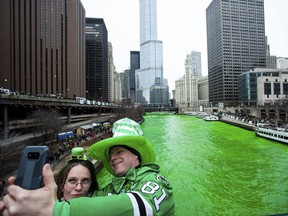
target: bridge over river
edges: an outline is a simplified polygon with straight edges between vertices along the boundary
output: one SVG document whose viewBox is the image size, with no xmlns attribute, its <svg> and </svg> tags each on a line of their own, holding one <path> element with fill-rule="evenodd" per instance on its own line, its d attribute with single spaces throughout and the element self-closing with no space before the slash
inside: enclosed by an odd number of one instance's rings
<svg viewBox="0 0 288 216">
<path fill-rule="evenodd" d="M 0 121 L 0 127 L 6 131 L 32 127 L 33 125 L 33 120 L 28 120 L 26 117 L 34 111 L 40 108 L 48 110 L 54 109 L 63 114 L 62 115 L 61 120 L 66 121 L 67 124 L 83 121 L 99 116 L 103 114 L 111 114 L 115 113 L 120 109 L 133 109 L 133 107 L 124 105 L 118 105 L 110 103 L 98 102 L 93 101 L 89 104 L 83 104 L 78 100 L 62 98 L 52 97 L 40 97 L 24 95 L 14 95 L 0 94 L 0 111 L 2 118 Z M 174 107 L 165 106 L 161 105 L 143 105 L 145 112 L 178 112 L 178 110 Z"/>
</svg>

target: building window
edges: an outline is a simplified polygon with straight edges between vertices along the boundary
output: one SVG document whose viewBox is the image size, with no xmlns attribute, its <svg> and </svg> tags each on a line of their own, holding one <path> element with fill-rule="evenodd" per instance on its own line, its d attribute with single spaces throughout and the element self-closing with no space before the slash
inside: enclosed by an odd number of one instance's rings
<svg viewBox="0 0 288 216">
<path fill-rule="evenodd" d="M 277 99 L 279 94 L 280 96 L 280 83 L 274 83 L 274 95 L 277 95 Z"/>
<path fill-rule="evenodd" d="M 271 83 L 264 83 L 264 94 L 268 96 L 269 95 L 271 95 Z"/>
<path fill-rule="evenodd" d="M 287 96 L 288 94 L 288 83 L 283 83 L 283 94 Z"/>
</svg>

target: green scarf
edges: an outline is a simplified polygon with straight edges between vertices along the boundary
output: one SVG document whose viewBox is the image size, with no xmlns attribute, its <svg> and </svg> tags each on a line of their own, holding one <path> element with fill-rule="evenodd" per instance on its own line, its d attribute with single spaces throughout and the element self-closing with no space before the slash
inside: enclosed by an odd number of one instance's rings
<svg viewBox="0 0 288 216">
<path fill-rule="evenodd" d="M 131 189 L 132 184 L 135 180 L 137 176 L 135 167 L 132 167 L 126 174 L 125 176 L 117 177 L 115 177 L 112 181 L 112 185 L 114 190 L 117 194 L 124 190 L 124 192 L 126 192 Z"/>
</svg>

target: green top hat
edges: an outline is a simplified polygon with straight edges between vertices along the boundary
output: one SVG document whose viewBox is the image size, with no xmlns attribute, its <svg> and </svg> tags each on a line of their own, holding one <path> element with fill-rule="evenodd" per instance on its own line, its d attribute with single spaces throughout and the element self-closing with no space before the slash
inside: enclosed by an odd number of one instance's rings
<svg viewBox="0 0 288 216">
<path fill-rule="evenodd" d="M 115 175 L 109 163 L 110 159 L 109 155 L 109 151 L 111 147 L 119 145 L 127 146 L 131 148 L 136 150 L 140 154 L 141 158 L 141 164 L 151 163 L 155 163 L 155 153 L 153 149 L 151 143 L 142 136 L 143 134 L 141 127 L 138 123 L 128 118 L 124 118 L 117 121 L 113 124 L 112 133 L 113 131 L 113 137 L 105 139 L 96 143 L 89 147 L 88 152 L 87 150 L 88 156 L 92 158 L 103 162 L 103 164 L 106 168 L 111 174 Z"/>
</svg>

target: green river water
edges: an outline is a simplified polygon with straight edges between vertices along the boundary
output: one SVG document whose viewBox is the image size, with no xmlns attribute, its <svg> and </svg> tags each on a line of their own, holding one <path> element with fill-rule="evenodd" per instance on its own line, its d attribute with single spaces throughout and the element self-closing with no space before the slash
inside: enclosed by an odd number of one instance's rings
<svg viewBox="0 0 288 216">
<path fill-rule="evenodd" d="M 262 138 L 256 136 L 254 132 L 243 129 L 221 122 L 208 122 L 193 116 L 168 114 L 164 115 L 149 113 L 145 116 L 145 121 L 142 125 L 144 136 L 150 141 L 154 148 L 156 153 L 156 161 L 161 167 L 161 173 L 166 176 L 173 186 L 177 216 L 203 215 L 254 215 L 256 216 L 288 213 L 288 145 L 282 144 Z M 101 174 L 103 179 L 103 174 L 108 173 L 101 171 L 99 177 L 101 186 Z"/>
</svg>

